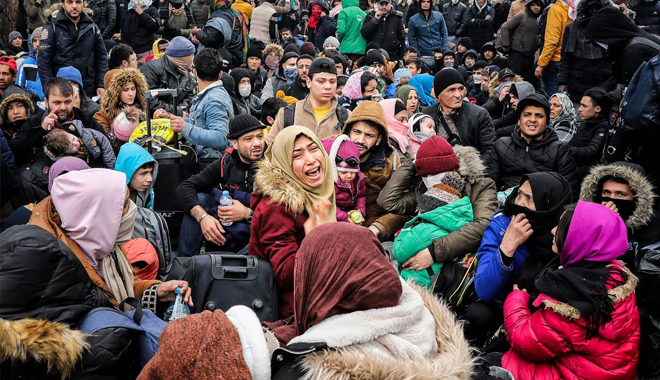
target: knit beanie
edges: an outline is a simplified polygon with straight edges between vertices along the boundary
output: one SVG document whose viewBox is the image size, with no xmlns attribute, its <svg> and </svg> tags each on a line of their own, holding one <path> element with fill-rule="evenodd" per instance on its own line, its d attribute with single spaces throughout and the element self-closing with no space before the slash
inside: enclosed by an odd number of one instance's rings
<svg viewBox="0 0 660 380">
<path fill-rule="evenodd" d="M 56 76 L 78 84 L 80 89 L 84 88 L 81 74 L 79 70 L 74 67 L 70 66 L 66 66 L 59 69 Z"/>
<path fill-rule="evenodd" d="M 244 357 L 240 334 L 225 313 L 219 310 L 213 312 L 206 311 L 169 322 L 160 335 L 160 340 L 159 350 L 143 369 L 138 378 L 142 380 L 170 380 L 188 378 L 201 380 L 222 379 L 245 380 L 252 379 L 251 373 Z"/>
<path fill-rule="evenodd" d="M 296 45 L 291 43 L 286 45 L 283 50 L 284 54 L 289 53 L 295 53 L 297 56 L 300 52 L 300 50 L 298 46 Z"/>
<path fill-rule="evenodd" d="M 255 57 L 263 61 L 263 57 L 261 49 L 254 45 L 250 47 L 247 52 L 246 58 Z"/>
<path fill-rule="evenodd" d="M 340 43 L 336 37 L 330 36 L 324 41 L 323 45 L 324 49 L 326 45 L 330 44 L 332 45 L 338 50 L 340 46 Z"/>
<path fill-rule="evenodd" d="M 17 31 L 13 31 L 9 33 L 8 38 L 8 42 L 11 43 L 14 39 L 18 38 L 22 38 L 22 36 L 20 32 Z"/>
<path fill-rule="evenodd" d="M 169 45 L 166 51 L 166 55 L 170 57 L 186 57 L 195 54 L 195 48 L 194 44 L 184 37 L 178 36 L 171 40 Z"/>
<path fill-rule="evenodd" d="M 462 192 L 465 187 L 465 182 L 463 177 L 458 173 L 454 171 L 450 171 L 442 174 L 442 177 L 439 182 L 427 188 L 427 191 L 420 195 L 417 200 L 417 210 L 421 213 L 425 213 L 447 205 L 462 198 Z"/>
<path fill-rule="evenodd" d="M 364 66 L 370 66 L 374 64 L 379 64 L 386 65 L 385 60 L 383 56 L 379 50 L 371 50 L 365 55 L 364 64 Z"/>
<path fill-rule="evenodd" d="M 419 176 L 423 177 L 451 171 L 458 169 L 459 164 L 458 159 L 451 145 L 444 139 L 438 136 L 432 136 L 422 143 L 417 153 L 415 163 L 415 167 Z"/>
<path fill-rule="evenodd" d="M 448 87 L 455 84 L 459 84 L 464 85 L 465 83 L 463 78 L 457 70 L 453 68 L 444 68 L 435 75 L 433 82 L 433 89 L 436 97 L 439 97 L 442 92 Z"/>
<path fill-rule="evenodd" d="M 37 27 L 39 28 L 35 28 L 31 35 L 33 40 L 36 37 L 40 38 L 43 27 Z"/>
<path fill-rule="evenodd" d="M 129 106 L 124 109 L 112 122 L 111 129 L 116 138 L 121 141 L 128 142 L 136 127 L 139 125 L 141 117 L 141 111 L 137 107 Z"/>
<path fill-rule="evenodd" d="M 318 54 L 316 54 L 316 49 L 313 43 L 309 42 L 304 42 L 300 47 L 300 55 L 302 55 L 306 54 L 311 56 L 314 57 Z"/>
<path fill-rule="evenodd" d="M 326 139 L 322 141 L 323 145 L 331 160 L 333 168 L 334 180 L 337 181 L 338 177 L 337 172 L 352 172 L 356 173 L 359 171 L 360 161 L 360 153 L 358 147 L 350 140 L 349 136 L 343 134 L 333 138 Z"/>
<path fill-rule="evenodd" d="M 467 50 L 473 49 L 472 48 L 472 40 L 468 37 L 462 37 L 458 39 L 458 45 L 464 46 Z"/>
<path fill-rule="evenodd" d="M 15 75 L 17 72 L 17 65 L 14 59 L 14 58 L 7 56 L 0 56 L 0 65 L 4 65 L 9 67 L 13 72 Z"/>
<path fill-rule="evenodd" d="M 259 120 L 255 117 L 251 115 L 245 114 L 240 114 L 231 120 L 229 127 L 229 131 L 226 137 L 229 139 L 236 139 L 245 134 L 253 131 L 259 129 L 263 129 L 264 127 Z"/>
</svg>

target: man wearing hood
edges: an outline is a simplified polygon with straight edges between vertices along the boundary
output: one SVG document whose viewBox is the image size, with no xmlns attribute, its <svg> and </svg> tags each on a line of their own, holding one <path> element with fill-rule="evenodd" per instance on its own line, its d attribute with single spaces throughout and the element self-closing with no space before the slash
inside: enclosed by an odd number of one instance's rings
<svg viewBox="0 0 660 380">
<path fill-rule="evenodd" d="M 640 261 L 650 245 L 660 241 L 660 213 L 654 209 L 654 197 L 653 188 L 643 168 L 635 164 L 627 162 L 618 162 L 610 165 L 602 165 L 594 167 L 584 180 L 582 184 L 580 198 L 585 201 L 599 203 L 616 212 L 625 222 L 628 232 L 629 249 L 622 258 L 627 266 L 640 280 L 640 284 L 637 288 L 637 304 L 640 310 L 641 341 L 640 346 L 640 367 L 637 374 L 649 378 L 657 376 L 660 371 L 658 367 L 659 351 L 653 348 L 653 339 L 657 339 L 659 332 L 652 324 L 651 319 L 660 320 L 660 299 L 657 294 L 658 285 L 660 281 L 657 275 L 651 275 L 640 270 Z"/>
<path fill-rule="evenodd" d="M 517 14 L 509 21 L 507 21 L 500 29 L 503 52 L 509 53 L 508 62 L 508 67 L 516 73 L 520 74 L 525 80 L 533 84 L 537 81 L 534 75 L 534 55 L 539 47 L 539 40 L 538 33 L 539 25 L 537 20 L 543 9 L 543 0 L 530 0 L 526 5 L 525 11 Z"/>
<path fill-rule="evenodd" d="M 374 9 L 369 11 L 362 26 L 361 33 L 364 38 L 369 43 L 373 42 L 377 44 L 388 52 L 390 61 L 398 61 L 403 57 L 405 48 L 405 38 L 403 16 L 400 12 L 394 10 L 389 0 L 382 0 L 375 6 L 379 9 Z"/>
<path fill-rule="evenodd" d="M 494 65 L 502 69 L 507 68 L 507 58 L 501 56 L 497 50 L 492 42 L 486 42 L 482 47 L 480 51 L 480 58 L 485 61 L 490 65 Z"/>
<path fill-rule="evenodd" d="M 422 57 L 427 66 L 433 66 L 434 62 L 433 56 L 436 46 L 447 50 L 448 44 L 448 33 L 444 17 L 441 13 L 432 9 L 432 0 L 420 0 L 420 10 L 418 14 L 412 16 L 408 24 L 408 42 L 409 46 L 418 49 Z"/>
<path fill-rule="evenodd" d="M 489 177 L 495 180 L 498 191 L 503 191 L 518 185 L 523 175 L 543 171 L 552 171 L 558 173 L 570 183 L 574 198 L 578 195 L 579 184 L 576 178 L 576 166 L 569 147 L 565 144 L 559 141 L 555 132 L 548 128 L 550 117 L 550 108 L 548 100 L 541 94 L 533 94 L 520 101 L 517 105 L 518 126 L 510 136 L 500 138 L 495 144 L 486 162 Z"/>
<path fill-rule="evenodd" d="M 442 12 L 446 22 L 446 25 L 450 43 L 456 44 L 459 36 L 460 36 L 464 33 L 466 21 L 465 16 L 468 7 L 459 0 L 449 0 L 443 5 Z"/>
<path fill-rule="evenodd" d="M 502 117 L 498 118 L 492 122 L 496 132 L 497 138 L 508 136 L 515 130 L 518 120 L 518 116 L 516 110 L 520 101 L 535 93 L 534 87 L 529 82 L 523 81 L 512 83 L 507 102 L 509 104 L 504 107 L 505 112 Z"/>
<path fill-rule="evenodd" d="M 313 60 L 313 57 L 309 55 L 304 54 L 299 56 L 296 62 L 296 77 L 290 85 L 286 88 L 285 93 L 286 96 L 291 96 L 297 99 L 303 99 L 308 95 L 310 91 L 307 86 L 307 82 L 309 69 Z"/>
<path fill-rule="evenodd" d="M 44 87 L 49 80 L 54 77 L 57 71 L 63 66 L 73 66 L 81 72 L 85 92 L 92 95 L 101 95 L 104 90 L 104 76 L 108 69 L 108 57 L 103 38 L 99 29 L 89 15 L 84 13 L 82 0 L 64 0 L 61 9 L 55 11 L 52 15 L 52 19 L 43 27 L 40 42 L 40 51 L 37 58 L 40 79 Z"/>
<path fill-rule="evenodd" d="M 360 34 L 361 29 L 366 22 L 365 18 L 366 16 L 365 12 L 358 6 L 359 0 L 342 0 L 341 3 L 342 8 L 337 15 L 337 38 L 339 43 L 338 48 L 339 52 L 349 57 L 354 61 L 365 52 L 367 42 L 364 34 Z"/>
<path fill-rule="evenodd" d="M 471 39 L 474 49 L 478 51 L 487 42 L 492 41 L 494 30 L 493 32 L 494 11 L 493 7 L 488 4 L 486 0 L 474 0 L 473 5 L 468 10 L 466 14 L 466 28 L 467 36 Z"/>
<path fill-rule="evenodd" d="M 279 61 L 279 66 L 277 72 L 267 80 L 261 94 L 260 100 L 264 102 L 268 99 L 276 96 L 277 92 L 281 90 L 284 91 L 287 87 L 296 77 L 296 63 L 299 56 L 298 53 L 292 52 L 286 52 Z"/>
<path fill-rule="evenodd" d="M 313 43 L 315 48 L 319 51 L 323 51 L 323 45 L 327 37 L 336 35 L 337 28 L 337 21 L 333 18 L 329 16 L 330 9 L 327 2 L 324 0 L 314 0 L 311 7 L 311 15 L 307 24 L 308 28 L 308 42 Z"/>
</svg>

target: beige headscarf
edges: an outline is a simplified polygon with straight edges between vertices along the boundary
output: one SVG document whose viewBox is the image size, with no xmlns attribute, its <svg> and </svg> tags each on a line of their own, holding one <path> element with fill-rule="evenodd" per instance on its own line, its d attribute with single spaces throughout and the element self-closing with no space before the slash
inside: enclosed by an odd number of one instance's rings
<svg viewBox="0 0 660 380">
<path fill-rule="evenodd" d="M 130 201 L 129 209 L 126 215 L 122 216 L 121 222 L 115 245 L 111 253 L 101 260 L 101 275 L 117 300 L 120 302 L 129 297 L 134 297 L 134 274 L 131 266 L 127 258 L 120 247 L 125 244 L 132 238 L 137 211 L 137 207 L 133 201 Z"/>
<path fill-rule="evenodd" d="M 289 126 L 278 133 L 273 142 L 266 152 L 266 157 L 274 167 L 281 170 L 290 180 L 291 184 L 301 189 L 305 199 L 305 210 L 310 214 L 313 210 L 312 206 L 326 200 L 331 201 L 331 207 L 325 222 L 336 222 L 336 208 L 332 167 L 330 159 L 322 144 L 321 140 L 308 128 L 301 126 Z M 323 173 L 324 179 L 322 185 L 316 188 L 312 188 L 297 178 L 292 169 L 293 157 L 293 151 L 296 138 L 302 134 L 317 144 L 323 155 Z"/>
</svg>

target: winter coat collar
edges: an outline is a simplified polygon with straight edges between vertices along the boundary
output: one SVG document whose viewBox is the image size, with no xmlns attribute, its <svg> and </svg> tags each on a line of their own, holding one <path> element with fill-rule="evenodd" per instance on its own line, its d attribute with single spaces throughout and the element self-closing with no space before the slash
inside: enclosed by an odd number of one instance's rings
<svg viewBox="0 0 660 380">
<path fill-rule="evenodd" d="M 413 284 L 403 287 L 417 294 L 412 297 L 421 297 L 420 309 L 429 311 L 435 324 L 435 353 L 418 360 L 393 360 L 392 356 L 381 353 L 384 347 L 373 337 L 363 336 L 357 344 L 307 355 L 302 362 L 301 366 L 305 372 L 304 380 L 314 379 L 321 380 L 359 378 L 382 380 L 416 379 L 420 380 L 469 379 L 472 372 L 473 362 L 470 349 L 461 327 L 450 310 L 431 294 Z M 352 326 L 359 326 L 354 337 L 372 332 L 377 336 L 384 335 L 373 330 L 359 331 L 364 328 L 363 318 Z M 350 330 L 346 324 L 342 330 Z M 379 309 L 374 312 L 382 312 L 386 309 Z M 371 311 L 359 312 L 367 314 Z M 424 333 L 431 334 L 430 330 Z M 386 335 L 389 330 L 384 330 Z"/>
<path fill-rule="evenodd" d="M 269 160 L 265 159 L 258 162 L 258 169 L 255 176 L 255 180 L 256 190 L 263 195 L 269 197 L 271 202 L 275 204 L 284 206 L 290 211 L 297 214 L 302 214 L 305 209 L 304 189 L 297 183 L 288 179 L 285 173 L 271 164 Z"/>
<path fill-rule="evenodd" d="M 485 177 L 486 168 L 480 156 L 480 153 L 473 147 L 456 145 L 453 147 L 459 161 L 459 167 L 458 171 L 461 176 L 465 177 L 468 183 L 473 184 L 479 181 Z"/>
<path fill-rule="evenodd" d="M 597 194 L 599 183 L 606 176 L 612 176 L 626 180 L 635 194 L 634 198 L 637 204 L 635 210 L 626 222 L 627 227 L 633 230 L 641 228 L 650 223 L 654 215 L 653 204 L 654 206 L 654 198 L 653 187 L 648 179 L 640 172 L 624 165 L 602 165 L 593 168 L 588 176 L 584 180 L 581 186 L 580 199 L 589 202 L 593 202 Z"/>
</svg>

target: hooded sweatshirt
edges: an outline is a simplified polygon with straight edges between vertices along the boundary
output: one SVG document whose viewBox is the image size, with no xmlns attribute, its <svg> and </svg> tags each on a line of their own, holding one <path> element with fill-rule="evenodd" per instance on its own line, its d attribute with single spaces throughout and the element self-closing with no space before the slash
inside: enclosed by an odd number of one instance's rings
<svg viewBox="0 0 660 380">
<path fill-rule="evenodd" d="M 130 197 L 138 207 L 145 207 L 153 210 L 154 198 L 154 194 L 153 187 L 157 178 L 158 168 L 158 162 L 145 149 L 134 143 L 126 143 L 121 148 L 115 166 L 115 170 L 125 173 L 126 177 L 126 185 L 128 185 L 136 171 L 144 164 L 151 162 L 155 164 L 152 175 L 152 181 L 148 189 L 144 192 L 140 192 L 134 189 L 130 189 L 131 194 Z"/>
</svg>

